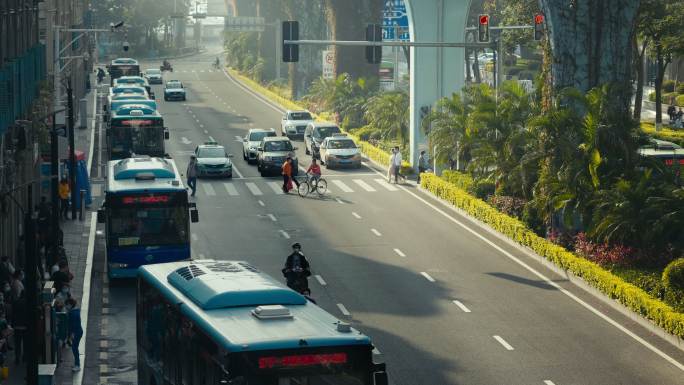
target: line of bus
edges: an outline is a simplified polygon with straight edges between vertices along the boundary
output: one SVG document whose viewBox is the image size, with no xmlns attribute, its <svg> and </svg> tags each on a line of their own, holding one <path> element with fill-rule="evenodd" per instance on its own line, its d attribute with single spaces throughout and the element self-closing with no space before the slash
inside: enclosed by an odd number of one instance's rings
<svg viewBox="0 0 684 385">
<path fill-rule="evenodd" d="M 140 76 L 140 72 L 141 73 L 139 64 L 137 60 L 130 58 L 116 58 L 107 66 L 107 70 L 109 74 L 110 78 L 110 85 L 114 86 L 114 81 L 119 78 L 123 76 Z"/>
<path fill-rule="evenodd" d="M 197 260 L 193 261 L 145 265 L 139 269 L 137 292 L 137 335 L 138 385 L 222 384 L 245 385 L 388 385 L 388 378 L 384 363 L 374 363 L 373 358 L 374 346 L 370 338 L 325 311 L 302 296 L 246 262 L 238 261 Z"/>
<path fill-rule="evenodd" d="M 194 203 L 188 202 L 188 194 L 173 160 L 164 158 L 152 158 L 147 156 L 112 161 L 108 162 L 107 182 L 104 202 L 97 215 L 99 223 L 105 223 L 106 244 L 105 249 L 108 273 L 111 278 L 135 277 L 139 266 L 146 264 L 187 260 L 191 259 L 190 236 L 190 222 L 198 222 L 198 213 Z"/>
<path fill-rule="evenodd" d="M 146 155 L 154 157 L 163 157 L 168 156 L 165 151 L 165 142 L 169 137 L 169 133 L 165 126 L 162 115 L 151 105 L 132 101 L 128 104 L 121 104 L 109 117 L 108 144 L 109 155 L 111 160 L 122 159 L 138 155 Z"/>
</svg>

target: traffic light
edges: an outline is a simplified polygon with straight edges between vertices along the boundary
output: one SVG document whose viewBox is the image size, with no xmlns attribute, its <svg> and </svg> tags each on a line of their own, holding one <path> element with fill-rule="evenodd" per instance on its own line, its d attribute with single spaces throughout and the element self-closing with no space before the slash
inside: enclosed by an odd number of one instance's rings
<svg viewBox="0 0 684 385">
<path fill-rule="evenodd" d="M 381 25 L 377 24 L 368 24 L 366 30 L 366 40 L 370 42 L 382 42 L 382 29 Z M 382 46 L 366 46 L 366 59 L 368 63 L 375 64 L 380 64 L 382 57 Z"/>
<path fill-rule="evenodd" d="M 543 35 L 544 19 L 544 15 L 540 13 L 534 15 L 534 39 L 535 41 L 539 41 L 542 39 Z"/>
<path fill-rule="evenodd" d="M 478 37 L 478 42 L 483 43 L 489 42 L 490 38 L 489 37 L 489 21 L 490 19 L 488 14 L 479 14 Z"/>
<path fill-rule="evenodd" d="M 282 58 L 283 62 L 298 62 L 299 58 L 299 44 L 286 44 L 285 41 L 289 40 L 293 41 L 295 40 L 299 40 L 299 25 L 298 21 L 284 21 L 282 25 Z"/>
</svg>

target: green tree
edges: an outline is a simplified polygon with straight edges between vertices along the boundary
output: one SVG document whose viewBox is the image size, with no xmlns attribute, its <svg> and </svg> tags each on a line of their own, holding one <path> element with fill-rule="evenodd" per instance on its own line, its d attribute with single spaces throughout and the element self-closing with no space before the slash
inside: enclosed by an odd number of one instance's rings
<svg viewBox="0 0 684 385">
<path fill-rule="evenodd" d="M 437 147 L 437 153 L 431 155 L 440 163 L 444 164 L 448 162 L 452 159 L 464 160 L 464 155 L 469 148 L 472 136 L 468 126 L 468 118 L 470 111 L 470 106 L 463 98 L 460 93 L 454 93 L 448 98 L 443 98 L 438 101 L 435 109 L 430 112 L 423 121 L 422 129 L 427 133 L 428 140 L 431 148 Z"/>
<path fill-rule="evenodd" d="M 407 142 L 409 134 L 409 116 L 410 112 L 409 97 L 405 92 L 387 92 L 378 94 L 370 98 L 365 107 L 365 118 L 368 124 L 380 130 L 382 139 L 399 139 L 404 147 Z"/>
</svg>

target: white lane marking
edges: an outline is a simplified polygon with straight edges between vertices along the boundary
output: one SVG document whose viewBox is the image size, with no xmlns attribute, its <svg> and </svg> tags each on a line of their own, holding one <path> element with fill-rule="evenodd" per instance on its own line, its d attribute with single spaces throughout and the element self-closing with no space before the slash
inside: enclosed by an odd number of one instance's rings
<svg viewBox="0 0 684 385">
<path fill-rule="evenodd" d="M 386 179 L 379 178 L 375 178 L 374 181 L 379 184 L 383 187 L 389 191 L 398 191 L 398 188 L 393 185 L 389 183 L 388 183 Z"/>
<path fill-rule="evenodd" d="M 200 253 L 199 256 L 200 259 L 205 259 L 205 255 L 202 253 Z"/>
<path fill-rule="evenodd" d="M 237 175 L 239 179 L 243 179 L 244 178 L 243 175 L 235 165 L 233 162 L 232 167 L 232 171 Z"/>
<path fill-rule="evenodd" d="M 374 355 L 380 355 L 382 354 L 380 350 L 376 347 L 374 347 L 374 349 L 372 351 Z"/>
<path fill-rule="evenodd" d="M 379 231 L 374 228 L 372 228 L 371 231 L 374 234 L 379 237 L 383 235 L 379 232 Z"/>
<path fill-rule="evenodd" d="M 214 138 L 211 136 L 207 137 L 209 138 L 209 141 L 214 142 L 216 142 Z"/>
<path fill-rule="evenodd" d="M 556 385 L 550 380 L 544 380 L 544 384 L 547 385 Z"/>
<path fill-rule="evenodd" d="M 193 142 L 191 141 L 186 137 L 182 137 L 181 139 L 181 143 L 185 144 L 188 145 L 186 144 L 190 144 Z"/>
<path fill-rule="evenodd" d="M 344 192 L 350 193 L 353 192 L 353 189 L 352 189 L 340 180 L 332 180 L 332 182 Z"/>
<path fill-rule="evenodd" d="M 362 219 L 362 217 L 358 214 L 356 212 L 352 212 L 352 214 L 354 217 L 358 219 Z"/>
<path fill-rule="evenodd" d="M 253 195 L 258 196 L 264 195 L 263 194 L 259 188 L 257 187 L 255 183 L 248 182 L 244 184 L 250 191 Z"/>
<path fill-rule="evenodd" d="M 350 316 L 351 314 L 342 303 L 338 303 L 337 306 L 342 314 L 345 316 Z"/>
<path fill-rule="evenodd" d="M 204 128 L 204 125 L 200 123 L 199 126 L 200 128 Z"/>
<path fill-rule="evenodd" d="M 92 212 L 89 237 L 87 251 L 86 263 L 83 281 L 83 288 L 81 302 L 81 319 L 83 327 L 83 334 L 87 336 L 87 331 L 89 311 L 89 306 L 90 290 L 92 275 L 92 264 L 95 244 L 95 240 L 97 224 L 97 212 Z M 81 362 L 85 362 L 86 356 L 86 350 L 85 348 L 86 338 L 82 338 L 79 345 L 80 358 Z M 83 378 L 83 370 L 78 372 L 74 384 L 82 384 Z"/>
<path fill-rule="evenodd" d="M 191 236 L 193 241 L 197 241 L 198 239 L 198 237 L 196 233 L 192 233 Z"/>
<path fill-rule="evenodd" d="M 318 281 L 321 286 L 326 286 L 327 284 L 320 275 L 315 275 L 316 280 Z"/>
<path fill-rule="evenodd" d="M 197 124 L 198 123 L 201 121 L 199 119 L 195 119 Z"/>
<path fill-rule="evenodd" d="M 592 313 L 596 315 L 617 329 L 621 331 L 659 356 L 679 369 L 684 371 L 684 365 L 648 342 L 600 311 L 584 301 L 569 291 L 563 288 L 555 282 L 550 279 L 518 258 L 514 256 L 485 237 L 473 229 L 411 191 L 402 186 L 396 186 L 434 210 L 441 215 L 472 234 L 508 258 L 538 277 L 547 284 L 552 286 Z M 374 170 L 377 175 L 384 176 L 381 172 Z"/>
<path fill-rule="evenodd" d="M 235 135 L 237 136 L 235 136 L 236 141 L 243 142 L 243 140 L 244 138 L 240 136 Z"/>
<path fill-rule="evenodd" d="M 400 249 L 396 248 L 393 249 L 395 253 L 401 257 L 406 257 L 406 256 Z"/>
<path fill-rule="evenodd" d="M 281 195 L 284 194 L 282 190 L 282 185 L 277 182 L 274 182 L 270 181 L 272 182 L 267 182 L 267 184 L 277 195 Z"/>
<path fill-rule="evenodd" d="M 205 135 L 208 134 L 208 130 L 204 130 L 204 133 Z"/>
<path fill-rule="evenodd" d="M 202 186 L 207 196 L 215 196 L 216 194 L 216 193 L 212 185 L 207 183 L 201 183 Z"/>
<path fill-rule="evenodd" d="M 426 272 L 421 272 L 420 274 L 429 281 L 431 282 L 435 282 L 437 281 Z"/>
<path fill-rule="evenodd" d="M 353 179 L 354 182 L 365 190 L 369 192 L 374 192 L 377 190 L 373 188 L 373 187 L 369 185 L 364 181 L 360 179 Z"/>
<path fill-rule="evenodd" d="M 224 182 L 223 184 L 227 192 L 230 196 L 235 196 L 239 195 L 239 194 L 233 183 Z"/>
<path fill-rule="evenodd" d="M 335 198 L 336 202 L 337 202 L 341 204 L 345 204 L 346 203 L 339 198 L 337 197 Z"/>
<path fill-rule="evenodd" d="M 279 230 L 279 231 L 285 239 L 289 239 L 291 238 L 289 234 L 284 230 Z"/>
<path fill-rule="evenodd" d="M 278 221 L 277 220 L 274 214 L 267 214 L 268 217 L 274 222 Z"/>
<path fill-rule="evenodd" d="M 494 335 L 493 338 L 499 342 L 505 349 L 511 351 L 515 349 L 509 344 L 501 337 L 497 335 Z"/>
<path fill-rule="evenodd" d="M 258 201 L 259 205 L 263 207 L 265 207 L 265 203 L 263 201 L 259 200 Z"/>
<path fill-rule="evenodd" d="M 452 300 L 452 302 L 460 308 L 463 312 L 470 313 L 471 311 L 471 310 L 467 308 L 464 304 L 457 300 Z"/>
</svg>

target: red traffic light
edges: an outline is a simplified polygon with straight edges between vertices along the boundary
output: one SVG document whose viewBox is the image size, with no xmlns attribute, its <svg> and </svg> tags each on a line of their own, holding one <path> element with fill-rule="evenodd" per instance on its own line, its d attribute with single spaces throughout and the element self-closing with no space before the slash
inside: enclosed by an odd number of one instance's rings
<svg viewBox="0 0 684 385">
<path fill-rule="evenodd" d="M 542 14 L 535 14 L 534 19 L 534 23 L 537 24 L 543 24 L 544 22 L 544 15 Z"/>
<path fill-rule="evenodd" d="M 479 16 L 479 24 L 482 25 L 488 25 L 489 23 L 489 15 L 484 14 Z"/>
</svg>

